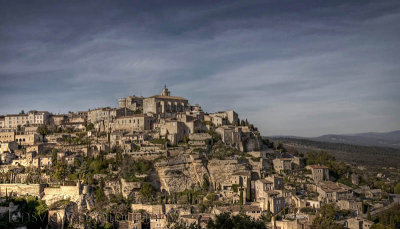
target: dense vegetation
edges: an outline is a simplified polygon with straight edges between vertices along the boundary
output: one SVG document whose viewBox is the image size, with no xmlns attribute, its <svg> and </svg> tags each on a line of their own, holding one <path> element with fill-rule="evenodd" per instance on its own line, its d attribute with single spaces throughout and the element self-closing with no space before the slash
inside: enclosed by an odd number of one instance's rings
<svg viewBox="0 0 400 229">
<path fill-rule="evenodd" d="M 48 209 L 44 201 L 40 200 L 33 196 L 24 196 L 26 197 L 8 198 L 2 202 L 1 201 L 1 206 L 9 206 L 9 203 L 12 202 L 16 205 L 18 205 L 22 217 L 18 218 L 19 217 L 13 218 L 11 214 L 2 214 L 0 220 L 0 228 L 15 228 L 19 226 L 23 226 L 25 225 L 29 228 L 40 228 L 40 227 L 44 228 L 47 224 L 47 215 Z"/>
<path fill-rule="evenodd" d="M 207 223 L 207 228 L 212 229 L 240 229 L 244 228 L 261 229 L 266 229 L 266 227 L 265 223 L 261 220 L 253 220 L 248 216 L 240 214 L 238 215 L 233 216 L 228 213 L 223 213 L 221 214 L 216 216 L 216 217 L 215 221 L 211 220 Z"/>
</svg>

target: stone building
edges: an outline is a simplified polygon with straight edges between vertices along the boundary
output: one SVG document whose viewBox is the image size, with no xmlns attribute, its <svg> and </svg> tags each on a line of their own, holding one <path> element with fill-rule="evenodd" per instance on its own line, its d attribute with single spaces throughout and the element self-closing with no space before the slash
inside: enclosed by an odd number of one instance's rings
<svg viewBox="0 0 400 229">
<path fill-rule="evenodd" d="M 165 86 L 160 95 L 155 95 L 151 97 L 143 99 L 143 113 L 146 114 L 150 113 L 153 114 L 160 114 L 173 113 L 184 112 L 190 110 L 190 106 L 187 99 L 186 99 L 182 97 L 171 96 L 169 91 Z"/>
<path fill-rule="evenodd" d="M 337 183 L 329 181 L 322 181 L 324 182 L 319 182 L 317 186 L 317 193 L 319 194 L 318 199 L 320 201 L 327 203 L 335 202 L 339 200 L 350 199 L 353 195 L 352 188 L 340 183 Z"/>
<path fill-rule="evenodd" d="M 88 111 L 88 116 L 87 121 L 90 123 L 96 123 L 102 121 L 112 122 L 115 119 L 116 115 L 116 109 L 108 108 L 110 107 L 106 107 L 104 108 L 100 108 Z"/>
<path fill-rule="evenodd" d="M 274 170 L 278 173 L 288 172 L 292 171 L 292 159 L 290 158 L 277 158 L 273 160 L 273 164 Z"/>
<path fill-rule="evenodd" d="M 336 203 L 340 210 L 349 210 L 353 212 L 356 215 L 362 214 L 362 203 L 361 201 L 349 200 L 340 200 Z"/>
<path fill-rule="evenodd" d="M 7 128 L 17 128 L 18 126 L 33 125 L 37 125 L 48 124 L 50 115 L 49 112 L 45 111 L 40 111 L 32 110 L 25 114 L 26 113 L 16 114 L 9 114 L 5 116 L 4 125 Z"/>
<path fill-rule="evenodd" d="M 166 228 L 167 224 L 167 220 L 165 215 L 163 214 L 154 214 L 150 215 L 150 228 L 153 229 L 162 229 Z"/>
<path fill-rule="evenodd" d="M 7 152 L 11 152 L 17 149 L 18 149 L 18 144 L 16 142 L 12 141 L 13 142 L 4 142 L 0 143 L 0 153 Z"/>
<path fill-rule="evenodd" d="M 163 136 L 167 136 L 171 143 L 172 144 L 174 145 L 184 140 L 184 137 L 189 135 L 189 131 L 185 124 L 182 122 L 174 120 L 166 120 L 163 125 L 161 125 L 160 131 L 160 135 Z"/>
<path fill-rule="evenodd" d="M 230 110 L 226 111 L 222 111 L 211 114 L 208 115 L 211 117 L 211 121 L 215 126 L 228 125 L 232 125 L 239 124 L 239 120 L 238 115 L 234 110 Z"/>
<path fill-rule="evenodd" d="M 329 171 L 328 167 L 327 167 L 323 165 L 310 165 L 305 167 L 307 168 L 305 169 L 311 170 L 312 174 L 312 179 L 316 182 L 329 180 Z"/>
<path fill-rule="evenodd" d="M 19 145 L 23 145 L 25 146 L 30 145 L 34 145 L 39 143 L 43 141 L 43 137 L 41 135 L 34 133 L 36 134 L 18 134 L 15 136 L 15 140 Z"/>
<path fill-rule="evenodd" d="M 265 191 L 264 193 L 264 197 L 257 199 L 257 201 L 260 205 L 263 211 L 268 210 L 269 207 L 269 210 L 274 214 L 275 214 L 281 211 L 285 206 L 285 198 L 280 195 L 282 194 L 278 191 Z"/>
<path fill-rule="evenodd" d="M 119 108 L 126 108 L 135 111 L 139 109 L 142 109 L 143 105 L 143 102 L 144 98 L 142 97 L 138 97 L 134 95 L 123 98 L 119 98 L 118 101 Z"/>
<path fill-rule="evenodd" d="M 121 131 L 119 130 L 131 132 L 137 131 L 150 130 L 151 128 L 151 124 L 152 118 L 144 115 L 133 115 L 131 116 L 125 116 L 116 118 L 114 122 L 113 121 L 112 129 L 115 131 Z"/>
<path fill-rule="evenodd" d="M 4 128 L 5 126 L 5 117 L 4 116 L 0 116 L 0 128 Z"/>
<path fill-rule="evenodd" d="M 346 228 L 351 229 L 370 229 L 374 223 L 374 222 L 371 221 L 363 218 L 357 217 L 353 218 L 351 218 L 347 220 L 346 220 L 345 224 Z"/>
<path fill-rule="evenodd" d="M 8 142 L 15 141 L 15 131 L 11 129 L 0 129 L 0 142 Z"/>
</svg>

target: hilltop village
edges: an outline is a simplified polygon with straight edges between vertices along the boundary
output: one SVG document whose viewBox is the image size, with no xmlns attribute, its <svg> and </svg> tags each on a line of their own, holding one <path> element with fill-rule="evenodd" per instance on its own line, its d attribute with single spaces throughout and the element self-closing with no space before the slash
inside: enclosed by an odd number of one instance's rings
<svg viewBox="0 0 400 229">
<path fill-rule="evenodd" d="M 365 169 L 336 161 L 331 155 L 321 152 L 299 153 L 294 149 L 261 137 L 260 131 L 246 119 L 242 119 L 234 110 L 211 113 L 204 112 L 200 105 L 191 105 L 187 99 L 171 95 L 170 91 L 165 86 L 159 95 L 148 97 L 130 96 L 118 99 L 118 108 L 105 107 L 63 114 L 53 114 L 47 111 L 30 111 L 0 116 L 1 163 L 0 168 L 0 228 L 142 228 L 272 228 L 281 229 L 336 228 L 364 229 L 377 228 L 399 228 L 400 180 L 376 173 L 371 177 Z"/>
</svg>

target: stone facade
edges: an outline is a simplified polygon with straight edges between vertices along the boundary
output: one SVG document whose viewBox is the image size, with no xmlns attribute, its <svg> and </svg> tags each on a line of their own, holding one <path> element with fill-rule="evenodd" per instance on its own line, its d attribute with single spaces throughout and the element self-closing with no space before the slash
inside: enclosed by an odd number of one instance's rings
<svg viewBox="0 0 400 229">
<path fill-rule="evenodd" d="M 316 182 L 322 181 L 326 181 L 329 180 L 329 171 L 328 167 L 321 165 L 310 165 L 305 168 L 311 170 L 312 174 L 312 179 Z"/>
<path fill-rule="evenodd" d="M 146 114 L 150 113 L 155 114 L 175 113 L 188 111 L 190 108 L 190 104 L 189 106 L 188 100 L 182 97 L 171 96 L 170 93 L 166 87 L 162 90 L 162 91 L 160 95 L 155 95 L 151 97 L 143 99 L 143 113 Z"/>
<path fill-rule="evenodd" d="M 152 118 L 144 115 L 135 115 L 131 116 L 125 116 L 116 118 L 116 119 L 113 124 L 113 127 L 112 127 L 114 131 L 121 131 L 119 130 L 131 132 L 138 131 L 150 130 L 151 128 L 151 124 Z"/>
</svg>

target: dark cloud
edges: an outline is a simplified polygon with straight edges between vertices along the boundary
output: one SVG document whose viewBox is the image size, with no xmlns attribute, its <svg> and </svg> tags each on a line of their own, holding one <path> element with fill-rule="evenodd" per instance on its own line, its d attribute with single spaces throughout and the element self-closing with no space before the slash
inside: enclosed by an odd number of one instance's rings
<svg viewBox="0 0 400 229">
<path fill-rule="evenodd" d="M 200 103 L 208 112 L 234 108 L 245 118 L 249 118 L 260 127 L 264 135 L 284 134 L 309 136 L 330 133 L 347 133 L 363 131 L 386 131 L 400 128 L 400 69 L 399 59 L 400 3 L 395 1 L 294 1 L 290 3 L 281 1 L 0 1 L 0 99 L 1 113 L 14 113 L 24 109 L 45 109 L 56 113 L 105 106 L 116 106 L 116 99 L 131 94 L 149 96 L 159 92 L 166 82 L 173 94 L 188 97 L 192 103 Z"/>
</svg>

